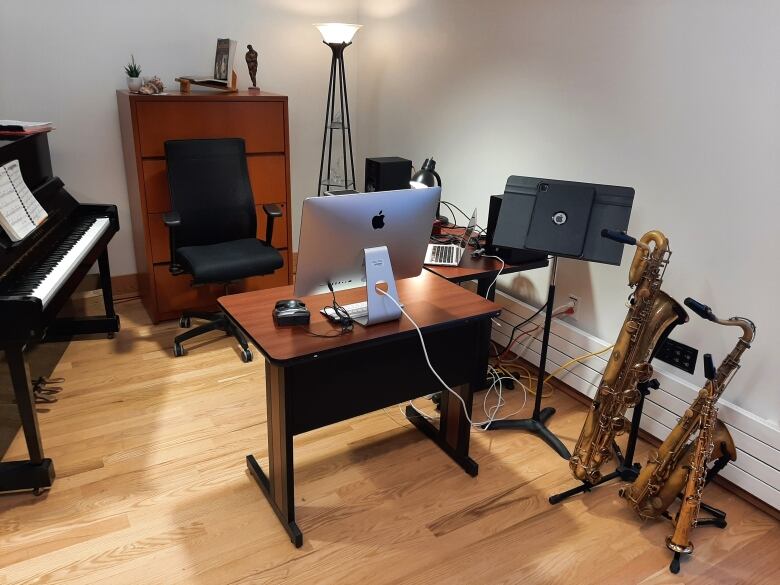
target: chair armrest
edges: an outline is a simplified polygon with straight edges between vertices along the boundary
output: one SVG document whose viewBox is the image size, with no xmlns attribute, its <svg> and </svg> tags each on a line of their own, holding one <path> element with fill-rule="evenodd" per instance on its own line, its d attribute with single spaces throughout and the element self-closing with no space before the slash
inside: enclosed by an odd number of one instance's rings
<svg viewBox="0 0 780 585">
<path fill-rule="evenodd" d="M 282 211 L 278 204 L 264 204 L 263 209 L 268 219 L 266 230 L 266 236 L 265 241 L 267 245 L 271 246 L 275 219 L 282 216 Z"/>
<path fill-rule="evenodd" d="M 181 223 L 181 217 L 179 213 L 175 211 L 171 211 L 163 214 L 163 221 L 167 227 L 178 227 Z"/>
<path fill-rule="evenodd" d="M 169 272 L 174 275 L 179 275 L 185 272 L 181 265 L 176 262 L 176 229 L 180 226 L 182 222 L 180 214 L 174 210 L 163 214 L 163 223 L 167 226 L 169 231 L 170 257 Z"/>
</svg>

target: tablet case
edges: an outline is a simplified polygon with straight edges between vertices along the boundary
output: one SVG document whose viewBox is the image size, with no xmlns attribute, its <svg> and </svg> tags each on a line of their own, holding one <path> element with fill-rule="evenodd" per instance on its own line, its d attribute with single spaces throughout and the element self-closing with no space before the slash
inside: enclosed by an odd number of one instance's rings
<svg viewBox="0 0 780 585">
<path fill-rule="evenodd" d="M 555 256 L 582 257 L 595 195 L 594 186 L 585 184 L 568 184 L 541 182 L 537 188 L 537 194 L 525 243 L 527 248 L 546 252 Z"/>
</svg>

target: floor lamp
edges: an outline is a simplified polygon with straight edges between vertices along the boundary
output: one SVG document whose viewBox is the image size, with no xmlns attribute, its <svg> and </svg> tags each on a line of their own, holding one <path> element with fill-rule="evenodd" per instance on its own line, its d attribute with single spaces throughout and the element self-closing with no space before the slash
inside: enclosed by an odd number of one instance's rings
<svg viewBox="0 0 780 585">
<path fill-rule="evenodd" d="M 344 51 L 352 42 L 354 35 L 361 26 L 356 24 L 332 23 L 314 24 L 322 35 L 323 41 L 332 51 L 332 56 L 325 119 L 325 123 L 317 195 L 321 195 L 323 190 L 328 191 L 333 187 L 340 187 L 344 189 L 354 189 L 356 184 L 353 156 L 351 131 L 345 72 L 343 57 Z M 343 182 L 333 177 L 331 165 L 332 160 L 334 131 L 341 131 L 343 171 Z M 347 142 L 349 146 L 349 165 L 347 158 Z M 327 167 L 325 167 L 326 152 L 327 150 Z M 338 115 L 336 102 L 338 94 Z"/>
</svg>

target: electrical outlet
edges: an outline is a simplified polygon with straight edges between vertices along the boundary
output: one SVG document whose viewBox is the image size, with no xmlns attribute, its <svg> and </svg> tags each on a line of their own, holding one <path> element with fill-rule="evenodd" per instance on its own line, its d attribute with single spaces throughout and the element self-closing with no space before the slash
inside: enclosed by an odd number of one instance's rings
<svg viewBox="0 0 780 585">
<path fill-rule="evenodd" d="M 657 350 L 653 357 L 691 374 L 694 374 L 698 353 L 697 349 L 671 339 L 667 338 Z"/>
</svg>

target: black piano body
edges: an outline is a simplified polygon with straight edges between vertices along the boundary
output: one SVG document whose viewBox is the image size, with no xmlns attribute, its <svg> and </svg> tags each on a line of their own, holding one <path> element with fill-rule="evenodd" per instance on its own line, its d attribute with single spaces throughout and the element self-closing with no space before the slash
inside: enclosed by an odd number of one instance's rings
<svg viewBox="0 0 780 585">
<path fill-rule="evenodd" d="M 52 485 L 55 471 L 51 460 L 44 457 L 33 393 L 25 364 L 24 350 L 29 344 L 81 334 L 106 333 L 110 337 L 119 330 L 119 320 L 113 305 L 107 247 L 108 243 L 119 228 L 116 205 L 80 204 L 67 192 L 61 180 L 53 175 L 47 133 L 41 133 L 14 140 L 0 140 L 0 166 L 12 160 L 19 160 L 23 178 L 33 194 L 47 212 L 48 218 L 23 240 L 14 243 L 0 228 L 0 348 L 5 350 L 15 397 L 29 454 L 30 460 L 0 463 L 0 492 L 31 490 L 38 494 Z M 95 262 L 99 266 L 105 316 L 60 319 L 57 315 Z"/>
</svg>

